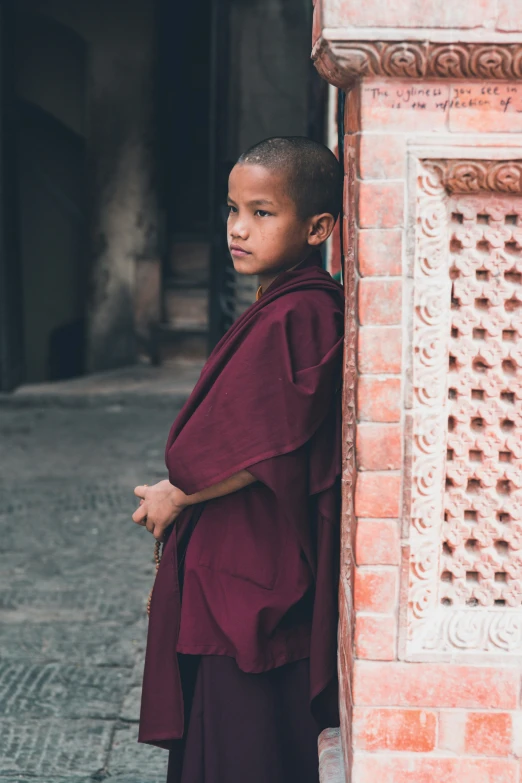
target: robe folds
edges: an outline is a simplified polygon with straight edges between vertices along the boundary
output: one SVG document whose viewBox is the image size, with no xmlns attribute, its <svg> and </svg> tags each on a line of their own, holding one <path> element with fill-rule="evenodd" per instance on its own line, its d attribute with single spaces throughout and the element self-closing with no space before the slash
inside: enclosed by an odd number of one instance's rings
<svg viewBox="0 0 522 783">
<path fill-rule="evenodd" d="M 143 684 L 139 740 L 167 748 L 184 734 L 184 708 L 177 654 L 222 655 L 234 658 L 241 672 L 260 673 L 309 657 L 311 711 L 321 728 L 338 725 L 337 696 L 337 599 L 339 572 L 341 439 L 340 387 L 342 374 L 343 290 L 322 268 L 318 252 L 293 270 L 282 274 L 233 325 L 212 352 L 191 395 L 173 425 L 165 448 L 169 481 L 190 496 L 246 468 L 258 481 L 237 492 L 184 510 L 168 533 L 152 596 Z"/>
</svg>

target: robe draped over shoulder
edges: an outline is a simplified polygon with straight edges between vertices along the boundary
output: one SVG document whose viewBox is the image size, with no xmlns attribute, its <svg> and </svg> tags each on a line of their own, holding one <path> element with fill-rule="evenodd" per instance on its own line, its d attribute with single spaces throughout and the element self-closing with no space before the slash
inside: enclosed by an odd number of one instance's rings
<svg viewBox="0 0 522 783">
<path fill-rule="evenodd" d="M 183 735 L 183 701 L 176 653 L 229 655 L 244 672 L 262 672 L 309 656 L 311 709 L 322 727 L 337 725 L 337 598 L 339 571 L 341 441 L 340 400 L 343 335 L 343 290 L 321 267 L 318 253 L 295 269 L 279 276 L 258 301 L 237 320 L 212 353 L 191 396 L 171 428 L 165 451 L 170 482 L 190 495 L 215 484 L 246 468 L 258 481 L 236 493 L 184 510 L 167 541 L 152 596 L 140 719 L 140 741 L 165 746 Z M 186 551 L 183 573 L 183 607 L 181 603 L 178 573 L 178 547 Z"/>
</svg>

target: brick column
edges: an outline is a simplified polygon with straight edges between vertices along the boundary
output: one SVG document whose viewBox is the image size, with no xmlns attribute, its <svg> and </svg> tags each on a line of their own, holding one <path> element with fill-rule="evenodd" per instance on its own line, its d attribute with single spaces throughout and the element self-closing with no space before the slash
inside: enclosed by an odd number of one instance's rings
<svg viewBox="0 0 522 783">
<path fill-rule="evenodd" d="M 522 15 L 501 0 L 477 4 L 405 1 L 396 12 L 385 3 L 325 0 L 316 6 L 314 56 L 321 75 L 346 92 L 344 242 L 347 313 L 345 380 L 343 552 L 340 604 L 341 746 L 345 765 L 331 763 L 336 734 L 329 732 L 322 738 L 323 779 L 361 783 L 517 783 L 521 780 L 522 736 L 521 682 L 522 645 Z"/>
</svg>

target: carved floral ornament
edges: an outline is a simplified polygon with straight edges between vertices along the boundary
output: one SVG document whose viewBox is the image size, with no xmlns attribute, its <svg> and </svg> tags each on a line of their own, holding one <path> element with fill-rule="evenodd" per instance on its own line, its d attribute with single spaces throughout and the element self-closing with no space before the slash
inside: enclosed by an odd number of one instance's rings
<svg viewBox="0 0 522 783">
<path fill-rule="evenodd" d="M 441 183 L 450 194 L 461 193 L 497 192 L 502 193 L 522 193 L 522 160 L 498 161 L 463 160 L 442 160 L 433 162 L 433 168 L 439 174 Z"/>
<path fill-rule="evenodd" d="M 447 43 L 419 42 L 386 42 L 328 41 L 320 37 L 312 53 L 312 58 L 321 76 L 339 88 L 348 88 L 356 79 L 367 76 L 405 78 L 425 78 L 479 79 L 484 80 L 492 79 L 513 80 L 522 79 L 522 44 Z"/>
</svg>

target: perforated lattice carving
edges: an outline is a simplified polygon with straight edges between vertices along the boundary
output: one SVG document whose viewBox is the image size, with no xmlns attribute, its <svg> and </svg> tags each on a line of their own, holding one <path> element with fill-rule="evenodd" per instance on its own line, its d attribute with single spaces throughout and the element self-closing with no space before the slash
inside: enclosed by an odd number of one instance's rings
<svg viewBox="0 0 522 783">
<path fill-rule="evenodd" d="M 450 275 L 452 282 L 448 388 L 448 428 L 444 502 L 443 553 L 441 560 L 441 602 L 447 606 L 518 607 L 522 605 L 522 441 L 520 437 L 522 420 L 522 197 L 476 195 L 450 198 Z"/>
<path fill-rule="evenodd" d="M 415 241 L 412 270 L 411 382 L 405 396 L 409 444 L 404 473 L 404 521 L 408 536 L 408 599 L 401 625 L 401 654 L 409 660 L 449 660 L 464 654 L 492 661 L 491 656 L 522 656 L 522 322 L 522 194 L 506 191 L 504 174 L 508 162 L 478 161 L 472 165 L 482 173 L 470 186 L 468 161 L 463 175 L 454 160 L 417 160 Z"/>
</svg>

